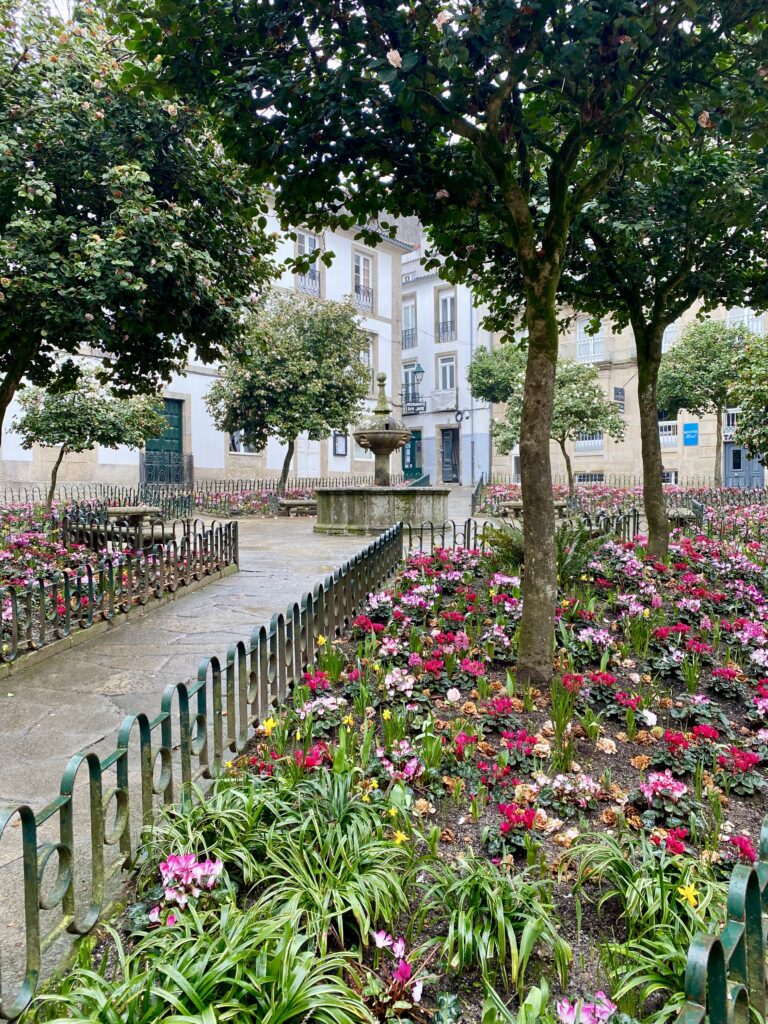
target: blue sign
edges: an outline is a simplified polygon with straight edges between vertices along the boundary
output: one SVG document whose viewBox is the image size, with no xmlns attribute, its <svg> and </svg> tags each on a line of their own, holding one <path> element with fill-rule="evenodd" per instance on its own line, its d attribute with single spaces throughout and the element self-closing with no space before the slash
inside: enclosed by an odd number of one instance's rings
<svg viewBox="0 0 768 1024">
<path fill-rule="evenodd" d="M 698 446 L 699 442 L 699 423 L 684 423 L 683 428 L 683 446 Z"/>
</svg>

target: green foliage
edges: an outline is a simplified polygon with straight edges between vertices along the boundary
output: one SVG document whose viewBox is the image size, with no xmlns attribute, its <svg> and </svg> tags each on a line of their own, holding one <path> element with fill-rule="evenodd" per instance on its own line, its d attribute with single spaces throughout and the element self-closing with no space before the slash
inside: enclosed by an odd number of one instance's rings
<svg viewBox="0 0 768 1024">
<path fill-rule="evenodd" d="M 458 862 L 455 868 L 441 861 L 426 866 L 426 873 L 432 880 L 422 905 L 422 915 L 447 916 L 447 931 L 442 948 L 450 969 L 459 973 L 474 966 L 491 976 L 500 971 L 505 980 L 519 991 L 523 990 L 526 970 L 539 942 L 551 951 L 559 981 L 565 985 L 571 956 L 570 946 L 559 935 L 557 918 L 551 899 L 551 884 L 546 880 L 534 878 L 526 872 L 511 874 L 501 871 L 486 859 L 472 857 Z"/>
<path fill-rule="evenodd" d="M 556 552 L 559 582 L 563 585 L 579 579 L 588 567 L 589 563 L 599 549 L 605 542 L 605 536 L 593 536 L 589 528 L 579 521 L 566 521 L 559 524 L 556 534 Z"/>
<path fill-rule="evenodd" d="M 357 829 L 329 823 L 314 810 L 309 809 L 302 825 L 286 831 L 281 823 L 276 824 L 267 839 L 261 874 L 263 889 L 257 905 L 264 915 L 288 916 L 296 927 L 306 931 L 325 956 L 332 935 L 344 947 L 351 924 L 356 939 L 366 944 L 371 928 L 377 924 L 391 925 L 397 913 L 406 909 L 403 872 L 408 868 L 409 856 L 406 850 L 383 838 L 379 831 L 359 834 Z"/>
<path fill-rule="evenodd" d="M 751 336 L 738 354 L 737 370 L 731 394 L 730 401 L 739 407 L 735 437 L 736 442 L 741 444 L 764 464 L 768 463 L 768 418 L 765 413 L 768 408 L 768 338 Z"/>
<path fill-rule="evenodd" d="M 38 996 L 35 1015 L 52 1022 L 98 1022 L 102 1024 L 152 1024 L 156 1021 L 169 1020 L 186 1024 L 212 1024 L 223 1019 L 263 1024 L 301 1024 L 310 1019 L 318 1024 L 359 1024 L 373 1021 L 358 997 L 340 978 L 348 962 L 346 955 L 333 953 L 320 959 L 291 921 L 281 919 L 266 920 L 257 906 L 243 912 L 227 906 L 222 911 L 201 915 L 189 911 L 175 927 L 152 930 L 127 951 L 116 933 L 111 932 L 117 958 L 113 966 L 106 955 L 99 969 L 77 968 L 68 974 L 58 993 Z"/>
<path fill-rule="evenodd" d="M 121 446 L 141 449 L 149 438 L 160 436 L 167 426 L 159 399 L 154 395 L 120 398 L 105 388 L 99 381 L 94 371 L 82 369 L 77 387 L 63 392 L 53 393 L 34 386 L 24 388 L 19 395 L 20 415 L 15 418 L 12 425 L 21 437 L 23 448 L 30 449 L 34 444 L 59 448 L 59 456 L 53 467 L 48 503 L 52 501 L 59 465 L 66 452 L 82 453 L 99 445 L 110 448 Z"/>
<path fill-rule="evenodd" d="M 214 382 L 205 401 L 218 428 L 231 433 L 242 430 L 245 442 L 257 449 L 263 448 L 271 435 L 290 445 L 283 474 L 286 478 L 295 440 L 304 431 L 313 441 L 328 437 L 333 430 L 346 430 L 358 414 L 361 402 L 370 389 L 369 371 L 360 356 L 369 343 L 352 305 L 275 292 L 268 296 L 247 322 L 246 339 L 239 351 L 225 362 L 221 376 Z"/>
<path fill-rule="evenodd" d="M 607 398 L 599 382 L 598 369 L 592 365 L 560 360 L 556 369 L 554 407 L 550 436 L 562 446 L 569 441 L 574 441 L 579 432 L 603 432 L 615 440 L 623 440 L 626 424 L 615 403 Z M 519 443 L 523 408 L 526 354 L 509 342 L 491 351 L 480 349 L 474 357 L 468 371 L 468 380 L 474 396 L 490 402 L 507 404 L 504 419 L 493 423 L 495 445 L 501 454 L 507 454 Z"/>
<path fill-rule="evenodd" d="M 486 527 L 484 535 L 489 545 L 491 563 L 494 569 L 507 572 L 519 570 L 524 561 L 525 548 L 523 530 L 520 524 L 509 522 L 504 522 L 498 527 Z"/>
<path fill-rule="evenodd" d="M 119 446 L 141 448 L 149 438 L 161 436 L 167 425 L 162 410 L 162 404 L 155 395 L 120 399 L 101 385 L 93 371 L 83 370 L 77 387 L 62 393 L 54 393 L 35 387 L 23 388 L 18 399 L 21 412 L 11 426 L 21 437 L 23 448 L 30 449 L 36 444 L 48 447 L 59 447 L 68 452 L 81 453 L 99 446 L 115 449 Z"/>
<path fill-rule="evenodd" d="M 740 345 L 758 340 L 754 335 L 740 327 L 730 327 L 720 321 L 704 320 L 695 322 L 687 328 L 679 342 L 662 359 L 658 380 L 657 397 L 659 407 L 672 417 L 684 408 L 698 417 L 721 410 L 726 406 L 733 383 Z"/>
<path fill-rule="evenodd" d="M 695 858 L 668 855 L 654 846 L 643 836 L 634 838 L 625 833 L 618 837 L 604 834 L 580 836 L 571 852 L 578 862 L 577 888 L 586 893 L 593 884 L 598 886 L 598 908 L 619 906 L 627 938 L 608 940 L 601 947 L 602 961 L 610 979 L 612 998 L 649 1022 L 662 1021 L 674 1016 L 682 1003 L 688 947 L 697 933 L 712 931 L 725 921 L 726 885 L 716 879 L 710 867 Z M 664 1001 L 656 1001 L 650 1014 L 643 1014 L 644 1003 L 657 993 L 664 993 Z"/>
<path fill-rule="evenodd" d="M 0 419 L 22 378 L 37 385 L 70 387 L 77 375 L 76 363 L 58 356 L 75 354 L 84 344 L 106 359 L 99 373 L 125 391 L 152 391 L 175 369 L 183 368 L 193 347 L 201 359 L 214 360 L 239 336 L 244 304 L 268 276 L 273 242 L 263 231 L 264 193 L 247 183 L 240 169 L 224 157 L 206 117 L 170 93 L 155 99 L 146 90 L 131 90 L 122 79 L 128 55 L 118 36 L 107 32 L 96 9 L 79 6 L 74 23 L 63 24 L 41 0 L 0 0 Z M 153 78 L 149 63 L 137 56 L 132 63 Z"/>
</svg>

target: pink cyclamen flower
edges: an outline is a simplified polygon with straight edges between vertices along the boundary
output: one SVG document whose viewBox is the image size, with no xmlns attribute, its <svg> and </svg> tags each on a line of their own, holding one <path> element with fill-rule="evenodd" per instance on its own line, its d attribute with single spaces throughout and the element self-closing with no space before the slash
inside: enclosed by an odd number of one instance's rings
<svg viewBox="0 0 768 1024">
<path fill-rule="evenodd" d="M 397 966 L 393 972 L 393 976 L 394 980 L 403 983 L 407 982 L 410 978 L 412 973 L 412 969 L 410 965 L 406 960 L 403 959 L 399 961 Z"/>
<path fill-rule="evenodd" d="M 400 937 L 392 943 L 392 949 L 393 955 L 399 959 L 404 957 L 406 949 L 405 941 L 403 937 Z"/>
<path fill-rule="evenodd" d="M 382 929 L 382 930 L 372 933 L 372 937 L 377 948 L 382 949 L 391 946 L 393 942 L 392 936 Z"/>
</svg>

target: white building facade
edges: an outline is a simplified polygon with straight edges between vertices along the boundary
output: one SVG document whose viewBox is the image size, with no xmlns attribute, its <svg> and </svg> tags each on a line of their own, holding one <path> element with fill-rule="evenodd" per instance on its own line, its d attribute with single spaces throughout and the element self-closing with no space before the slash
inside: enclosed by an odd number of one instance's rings
<svg viewBox="0 0 768 1024">
<path fill-rule="evenodd" d="M 467 380 L 467 370 L 477 347 L 491 348 L 491 335 L 479 326 L 485 311 L 476 305 L 471 289 L 443 281 L 436 271 L 426 272 L 421 263 L 425 250 L 421 246 L 402 258 L 402 385 L 400 396 L 400 414 L 413 436 L 402 452 L 402 468 L 407 477 L 429 476 L 431 484 L 441 483 L 475 485 L 481 474 L 489 475 L 492 458 L 490 429 L 491 410 L 488 404 L 472 398 Z"/>
<path fill-rule="evenodd" d="M 163 438 L 149 444 L 147 454 L 125 449 L 99 449 L 79 455 L 67 455 L 60 469 L 59 482 L 135 485 L 145 480 L 168 482 L 255 480 L 279 476 L 286 448 L 273 438 L 262 452 L 247 451 L 239 438 L 216 430 L 204 402 L 218 369 L 191 359 L 184 374 L 174 375 L 163 392 L 168 428 Z M 412 246 L 384 238 L 375 248 L 356 242 L 353 231 L 315 233 L 296 230 L 296 241 L 280 233 L 276 218 L 270 217 L 269 229 L 280 236 L 276 256 L 278 264 L 292 256 L 320 248 L 334 254 L 330 268 L 318 262 L 307 275 L 294 275 L 286 270 L 274 283 L 276 287 L 330 300 L 353 300 L 369 342 L 363 354 L 371 369 L 371 389 L 366 404 L 373 405 L 376 373 L 386 372 L 388 394 L 395 397 L 401 389 L 401 258 Z M 352 436 L 351 429 L 321 442 L 309 441 L 305 435 L 298 438 L 290 477 L 368 476 L 373 474 L 373 455 L 357 446 Z M 0 482 L 9 486 L 47 481 L 57 451 L 38 447 L 26 452 L 10 426 L 19 409 L 14 401 L 5 416 L 0 451 Z"/>
</svg>

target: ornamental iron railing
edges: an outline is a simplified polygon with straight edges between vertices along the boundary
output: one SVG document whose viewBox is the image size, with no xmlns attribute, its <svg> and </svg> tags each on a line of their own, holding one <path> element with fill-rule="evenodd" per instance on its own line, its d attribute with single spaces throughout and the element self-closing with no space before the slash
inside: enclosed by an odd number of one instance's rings
<svg viewBox="0 0 768 1024">
<path fill-rule="evenodd" d="M 768 915 L 768 817 L 763 822 L 760 839 L 759 861 L 753 865 L 736 865 L 732 871 L 727 900 L 727 920 L 720 935 L 700 934 L 693 939 L 688 954 L 685 979 L 686 1001 L 678 1017 L 679 1024 L 745 1024 L 754 1016 L 763 1021 L 766 1013 L 766 962 Z"/>
<path fill-rule="evenodd" d="M 191 487 L 194 480 L 193 454 L 167 451 L 150 451 L 142 450 L 140 454 L 140 480 L 142 484 L 169 484 L 184 487 Z"/>
<path fill-rule="evenodd" d="M 10 663 L 27 653 L 35 651 L 103 621 L 110 622 L 151 601 L 173 593 L 238 562 L 238 528 L 236 522 L 205 524 L 199 520 L 169 523 L 152 519 L 140 538 L 131 526 L 94 515 L 80 521 L 65 517 L 60 524 L 62 542 L 83 544 L 96 552 L 109 551 L 93 563 L 87 562 L 69 570 L 59 570 L 23 585 L 0 586 L 0 663 Z"/>
<path fill-rule="evenodd" d="M 403 527 L 395 526 L 380 537 L 264 626 L 254 631 L 249 640 L 231 644 L 224 659 L 212 657 L 201 662 L 196 681 L 168 685 L 164 693 L 159 714 L 152 719 L 145 711 L 124 717 L 113 752 L 102 758 L 92 750 L 72 756 L 62 778 L 59 796 L 37 811 L 27 805 L 0 806 L 0 841 L 16 827 L 20 829 L 23 864 L 25 967 L 17 992 L 3 992 L 3 947 L 16 946 L 16 935 L 0 932 L 0 1019 L 13 1020 L 21 1014 L 34 995 L 40 979 L 43 953 L 66 933 L 79 937 L 93 930 L 105 909 L 108 880 L 137 864 L 139 843 L 134 841 L 135 831 L 151 829 L 156 805 L 170 805 L 191 797 L 193 782 L 201 786 L 221 773 L 226 752 L 242 753 L 255 726 L 301 679 L 302 671 L 316 660 L 317 636 L 339 636 L 370 592 L 383 587 L 403 558 Z M 76 842 L 86 845 L 88 870 L 85 894 L 76 883 Z M 75 791 L 78 775 L 87 785 L 87 798 L 75 800 Z M 54 921 L 46 930 L 41 922 L 45 911 Z"/>
</svg>

